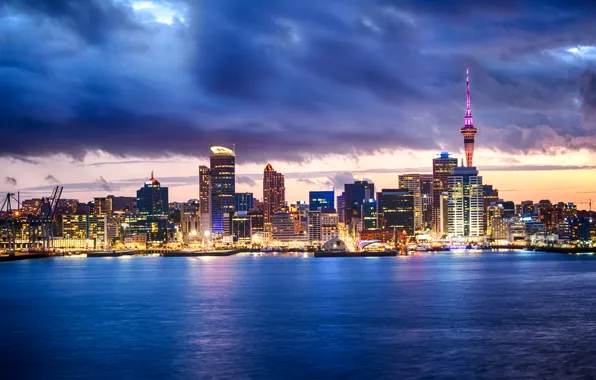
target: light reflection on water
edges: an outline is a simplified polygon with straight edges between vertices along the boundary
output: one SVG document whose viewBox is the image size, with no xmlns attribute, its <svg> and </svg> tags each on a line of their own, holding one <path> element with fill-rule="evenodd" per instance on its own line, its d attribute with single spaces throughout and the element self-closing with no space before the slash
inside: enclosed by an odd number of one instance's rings
<svg viewBox="0 0 596 380">
<path fill-rule="evenodd" d="M 151 260 L 147 257 L 32 260 L 0 264 L 0 366 L 4 378 L 235 378 L 275 379 L 308 378 L 485 378 L 587 378 L 596 376 L 596 257 L 523 252 L 485 253 L 418 253 L 408 257 L 362 258 L 313 258 L 311 253 L 297 252 L 256 255 L 247 253 L 232 257 L 162 258 Z"/>
</svg>

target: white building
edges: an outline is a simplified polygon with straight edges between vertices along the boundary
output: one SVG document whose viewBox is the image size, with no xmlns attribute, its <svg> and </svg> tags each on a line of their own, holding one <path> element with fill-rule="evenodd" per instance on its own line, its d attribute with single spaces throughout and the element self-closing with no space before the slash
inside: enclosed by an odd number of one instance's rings
<svg viewBox="0 0 596 380">
<path fill-rule="evenodd" d="M 475 167 L 454 167 L 451 174 L 448 178 L 448 191 L 449 195 L 448 214 L 448 229 L 450 237 L 465 237 L 478 238 L 484 235 L 483 185 L 482 178 Z"/>
<path fill-rule="evenodd" d="M 322 213 L 321 216 L 321 241 L 324 243 L 328 241 L 333 238 L 339 238 L 339 217 L 338 213 Z"/>
</svg>

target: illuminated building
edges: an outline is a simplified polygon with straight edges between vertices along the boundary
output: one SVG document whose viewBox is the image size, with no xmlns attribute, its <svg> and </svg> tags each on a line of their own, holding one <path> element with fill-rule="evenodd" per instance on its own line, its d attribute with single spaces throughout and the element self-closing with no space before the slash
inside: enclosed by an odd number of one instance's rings
<svg viewBox="0 0 596 380">
<path fill-rule="evenodd" d="M 74 214 L 76 212 L 77 208 L 79 202 L 78 199 L 60 199 L 58 204 L 57 213 L 57 214 L 64 215 Z"/>
<path fill-rule="evenodd" d="M 525 233 L 525 223 L 515 216 L 514 218 L 509 219 L 508 228 L 508 238 L 509 242 L 513 242 L 513 243 L 525 241 L 526 234 Z"/>
<path fill-rule="evenodd" d="M 118 226 L 114 219 L 104 215 L 62 215 L 62 237 L 66 240 L 65 243 L 69 240 L 90 240 L 88 248 L 93 249 L 110 247 L 112 239 L 118 236 Z"/>
<path fill-rule="evenodd" d="M 264 216 L 265 228 L 268 231 L 272 222 L 272 217 L 285 206 L 285 183 L 283 174 L 276 172 L 270 164 L 267 164 L 264 170 L 263 187 Z"/>
<path fill-rule="evenodd" d="M 521 207 L 520 214 L 523 215 L 530 215 L 534 214 L 534 204 L 532 200 L 528 200 L 526 201 L 522 201 L 521 203 Z"/>
<path fill-rule="evenodd" d="M 218 146 L 211 147 L 212 155 L 210 156 L 211 192 L 211 206 L 210 210 L 211 216 L 211 232 L 216 238 L 230 233 L 230 219 L 234 212 L 235 190 L 235 155 L 233 151 L 227 148 Z"/>
<path fill-rule="evenodd" d="M 569 236 L 571 241 L 576 241 L 587 242 L 591 240 L 591 219 L 587 217 L 573 217 L 568 220 L 569 226 Z"/>
<path fill-rule="evenodd" d="M 199 168 L 199 206 L 200 228 L 199 234 L 203 237 L 206 232 L 211 233 L 211 212 L 210 214 L 211 206 L 211 170 L 207 166 L 201 165 Z"/>
<path fill-rule="evenodd" d="M 364 202 L 374 197 L 374 184 L 367 181 L 356 181 L 352 184 L 345 184 L 343 194 L 345 205 L 345 214 L 344 216 L 346 224 L 352 224 L 356 221 L 361 222 L 361 213 Z"/>
<path fill-rule="evenodd" d="M 464 146 L 466 158 L 466 167 L 473 167 L 473 160 L 475 137 L 477 130 L 474 126 L 474 122 L 473 117 L 471 111 L 470 90 L 469 73 L 468 65 L 466 65 L 466 112 L 464 120 L 464 127 L 461 128 L 460 131 L 464 138 Z"/>
<path fill-rule="evenodd" d="M 443 191 L 445 192 L 440 193 L 439 198 L 440 206 L 438 218 L 438 229 L 437 231 L 438 235 L 442 237 L 447 235 L 449 231 L 448 209 L 449 203 L 449 195 L 448 191 Z"/>
<path fill-rule="evenodd" d="M 457 166 L 457 159 L 453 157 L 447 152 L 443 150 L 437 157 L 433 159 L 433 216 L 434 230 L 439 234 L 443 229 L 440 223 L 441 197 L 441 193 L 447 191 L 447 180 L 453 168 Z"/>
<path fill-rule="evenodd" d="M 251 216 L 245 211 L 239 211 L 232 217 L 231 228 L 231 232 L 233 239 L 235 243 L 245 244 L 249 244 L 251 241 L 252 232 L 251 234 Z"/>
<path fill-rule="evenodd" d="M 508 224 L 509 226 L 509 218 L 501 217 L 495 217 L 491 219 L 490 237 L 494 240 L 499 241 L 507 241 L 509 237 Z"/>
<path fill-rule="evenodd" d="M 259 210 L 255 208 L 247 212 L 247 214 L 251 219 L 251 234 L 264 231 L 264 214 L 262 210 Z"/>
<path fill-rule="evenodd" d="M 37 215 L 39 208 L 40 210 L 41 204 L 41 199 L 39 198 L 33 198 L 35 199 L 30 199 L 22 201 L 21 213 L 22 211 L 23 215 Z"/>
<path fill-rule="evenodd" d="M 448 188 L 449 198 L 448 211 L 449 235 L 453 237 L 480 237 L 484 235 L 484 220 L 482 179 L 475 167 L 462 167 L 454 167 L 452 172 L 448 179 Z"/>
<path fill-rule="evenodd" d="M 290 213 L 283 211 L 277 213 L 271 217 L 272 240 L 280 242 L 289 242 L 295 240 L 296 237 L 294 233 L 294 223 L 292 215 Z"/>
<path fill-rule="evenodd" d="M 421 186 L 421 175 L 416 173 L 417 174 L 407 174 L 399 175 L 398 180 L 399 184 L 399 188 L 405 188 L 409 190 L 413 194 L 414 198 L 414 226 L 415 230 L 421 229 L 423 224 L 422 205 Z"/>
<path fill-rule="evenodd" d="M 321 215 L 321 210 L 308 210 L 308 239 L 311 244 L 322 244 Z"/>
<path fill-rule="evenodd" d="M 502 218 L 504 214 L 504 210 L 502 205 L 498 204 L 500 205 L 496 205 L 488 206 L 485 212 L 486 230 L 486 235 L 491 236 L 492 236 L 492 231 L 493 223 L 494 219 L 498 218 Z"/>
<path fill-rule="evenodd" d="M 337 209 L 339 221 L 341 223 L 346 223 L 346 219 L 345 215 L 346 211 L 345 197 L 343 192 L 341 196 L 337 196 Z"/>
<path fill-rule="evenodd" d="M 150 180 L 145 182 L 144 187 L 137 191 L 137 208 L 142 215 L 149 216 L 160 216 L 168 214 L 168 188 L 164 187 L 161 187 L 160 183 L 155 179 L 152 171 Z"/>
<path fill-rule="evenodd" d="M 247 192 L 243 193 L 236 193 L 235 196 L 235 211 L 237 212 L 244 211 L 246 212 L 253 208 L 254 200 L 254 198 L 253 193 Z"/>
<path fill-rule="evenodd" d="M 404 231 L 409 235 L 414 235 L 415 229 L 415 204 L 413 192 L 406 188 L 398 189 L 383 189 L 377 196 L 379 220 L 380 228 L 391 231 L 395 230 L 398 234 Z"/>
<path fill-rule="evenodd" d="M 337 213 L 321 213 L 321 241 L 326 242 L 333 238 L 339 238 L 339 231 L 338 227 L 339 221 L 339 217 Z"/>
<path fill-rule="evenodd" d="M 361 219 L 362 229 L 369 230 L 374 230 L 380 228 L 378 227 L 377 206 L 377 202 L 372 198 L 367 200 L 362 204 Z"/>
<path fill-rule="evenodd" d="M 111 216 L 112 214 L 113 207 L 112 206 L 112 198 L 106 197 L 95 197 L 94 200 L 94 204 L 93 211 L 94 215 L 106 215 Z"/>
<path fill-rule="evenodd" d="M 424 227 L 428 227 L 432 225 L 433 215 L 433 174 L 421 174 L 421 185 L 422 211 L 422 223 Z"/>
<path fill-rule="evenodd" d="M 198 215 L 194 214 L 188 214 L 184 213 L 181 218 L 181 230 L 184 242 L 188 242 L 194 240 L 198 240 L 202 237 L 200 234 L 200 220 Z"/>
<path fill-rule="evenodd" d="M 499 200 L 499 194 L 497 189 L 494 189 L 492 185 L 483 185 L 483 207 L 485 219 L 484 222 L 485 230 L 485 234 L 490 236 L 490 230 L 489 232 L 490 224 L 490 218 L 495 215 L 489 215 L 489 208 L 496 206 Z M 501 208 L 502 211 L 502 205 Z M 494 209 L 491 210 L 494 211 Z"/>
<path fill-rule="evenodd" d="M 309 210 L 313 211 L 320 210 L 326 210 L 324 209 L 330 210 L 335 209 L 335 195 L 333 190 L 331 191 L 309 191 Z"/>
</svg>

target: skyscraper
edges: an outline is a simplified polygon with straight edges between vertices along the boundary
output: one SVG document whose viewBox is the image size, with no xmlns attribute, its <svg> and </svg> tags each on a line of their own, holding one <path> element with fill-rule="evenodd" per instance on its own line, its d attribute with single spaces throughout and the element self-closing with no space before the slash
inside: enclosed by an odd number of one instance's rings
<svg viewBox="0 0 596 380">
<path fill-rule="evenodd" d="M 211 186 L 211 232 L 216 236 L 220 236 L 231 233 L 231 218 L 234 210 L 235 192 L 235 155 L 233 151 L 227 148 L 219 146 L 211 147 L 212 154 L 210 158 Z"/>
<path fill-rule="evenodd" d="M 421 194 L 422 182 L 421 174 L 414 173 L 412 174 L 407 174 L 399 175 L 398 180 L 399 184 L 399 188 L 405 188 L 409 190 L 413 194 L 414 198 L 414 227 L 416 231 L 421 228 L 423 223 L 422 212 L 422 198 Z"/>
<path fill-rule="evenodd" d="M 322 210 L 329 210 L 334 209 L 334 199 L 335 195 L 333 190 L 329 191 L 309 191 L 309 210 L 313 211 L 321 209 Z"/>
<path fill-rule="evenodd" d="M 447 190 L 447 180 L 453 168 L 457 166 L 457 159 L 453 157 L 446 151 L 442 151 L 437 157 L 433 159 L 433 223 L 435 232 L 439 233 L 442 229 L 440 223 L 441 193 Z"/>
<path fill-rule="evenodd" d="M 270 231 L 271 227 L 272 216 L 276 214 L 279 210 L 285 206 L 285 182 L 283 174 L 276 172 L 273 168 L 271 164 L 267 164 L 264 170 L 263 189 L 264 217 L 265 229 Z"/>
<path fill-rule="evenodd" d="M 432 225 L 433 211 L 433 174 L 421 174 L 421 187 L 422 209 L 422 221 L 425 228 Z"/>
<path fill-rule="evenodd" d="M 351 224 L 353 218 L 360 219 L 361 215 L 361 209 L 364 202 L 374 198 L 374 184 L 366 181 L 356 181 L 352 184 L 345 184 L 344 190 L 345 214 L 344 216 L 346 224 Z"/>
<path fill-rule="evenodd" d="M 346 211 L 345 200 L 345 193 L 342 193 L 342 195 L 337 196 L 337 207 L 338 217 L 339 223 L 346 223 L 346 219 L 345 215 Z"/>
<path fill-rule="evenodd" d="M 395 230 L 400 233 L 405 230 L 409 236 L 414 234 L 414 221 L 415 217 L 414 202 L 414 193 L 405 187 L 400 189 L 384 189 L 377 194 L 378 202 L 378 214 L 380 227 L 387 230 Z"/>
<path fill-rule="evenodd" d="M 162 216 L 168 214 L 168 187 L 161 187 L 160 183 L 155 179 L 152 171 L 150 180 L 145 182 L 143 187 L 137 191 L 137 208 L 142 215 L 149 216 Z"/>
<path fill-rule="evenodd" d="M 199 205 L 200 227 L 200 232 L 202 237 L 205 232 L 211 233 L 211 215 L 210 211 L 211 209 L 211 173 L 210 169 L 206 166 L 201 165 L 199 168 Z"/>
<path fill-rule="evenodd" d="M 474 167 L 462 167 L 454 167 L 451 174 L 448 178 L 448 191 L 449 195 L 448 212 L 449 235 L 453 237 L 480 237 L 484 235 L 484 218 L 482 177 L 478 175 L 478 170 Z"/>
<path fill-rule="evenodd" d="M 471 110 L 470 92 L 469 71 L 468 65 L 466 65 L 466 111 L 464 121 L 464 127 L 461 128 L 460 131 L 464 138 L 464 146 L 466 158 L 466 166 L 471 167 L 473 166 L 473 160 L 475 137 L 477 130 L 474 126 L 474 122 Z"/>
<path fill-rule="evenodd" d="M 243 193 L 236 193 L 235 196 L 235 211 L 238 212 L 244 211 L 248 212 L 249 210 L 253 208 L 254 200 L 254 198 L 253 193 L 247 192 Z"/>
</svg>

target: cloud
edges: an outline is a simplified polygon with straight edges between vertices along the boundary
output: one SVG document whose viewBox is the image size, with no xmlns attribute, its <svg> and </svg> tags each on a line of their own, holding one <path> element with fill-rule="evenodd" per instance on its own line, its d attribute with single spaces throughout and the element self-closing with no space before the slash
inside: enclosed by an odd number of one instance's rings
<svg viewBox="0 0 596 380">
<path fill-rule="evenodd" d="M 300 178 L 296 180 L 298 181 L 296 182 L 302 183 L 308 185 L 317 185 L 317 182 L 314 181 L 308 178 Z"/>
<path fill-rule="evenodd" d="M 8 176 L 6 177 L 5 178 L 5 183 L 12 186 L 16 186 L 17 185 L 17 181 L 14 177 L 10 177 Z"/>
<path fill-rule="evenodd" d="M 102 176 L 101 176 L 95 181 L 96 185 L 97 183 L 101 189 L 105 191 L 114 191 L 119 190 L 119 187 L 114 185 L 113 183 L 108 181 Z"/>
<path fill-rule="evenodd" d="M 89 152 L 104 152 L 130 162 L 178 156 L 207 157 L 210 145 L 236 145 L 238 157 L 247 163 L 271 160 L 306 161 L 332 154 L 356 155 L 381 151 L 462 150 L 460 130 L 464 113 L 464 63 L 470 63 L 472 79 L 472 108 L 478 129 L 477 144 L 497 151 L 556 153 L 558 149 L 595 149 L 593 73 L 588 52 L 596 43 L 596 8 L 591 2 L 550 0 L 540 2 L 505 0 L 498 3 L 472 1 L 362 0 L 254 0 L 153 2 L 157 8 L 167 8 L 166 22 L 157 22 L 158 15 L 124 1 L 6 0 L 0 7 L 0 131 L 8 142 L 0 146 L 0 157 L 41 161 L 51 154 L 66 154 L 81 162 Z"/>
<path fill-rule="evenodd" d="M 245 176 L 240 175 L 236 176 L 236 183 L 239 184 L 246 185 L 250 187 L 252 187 L 256 186 L 256 181 L 249 177 L 250 176 Z"/>
<path fill-rule="evenodd" d="M 43 179 L 46 181 L 50 183 L 51 184 L 59 184 L 60 182 L 57 178 L 50 174 L 49 174 Z"/>
</svg>

